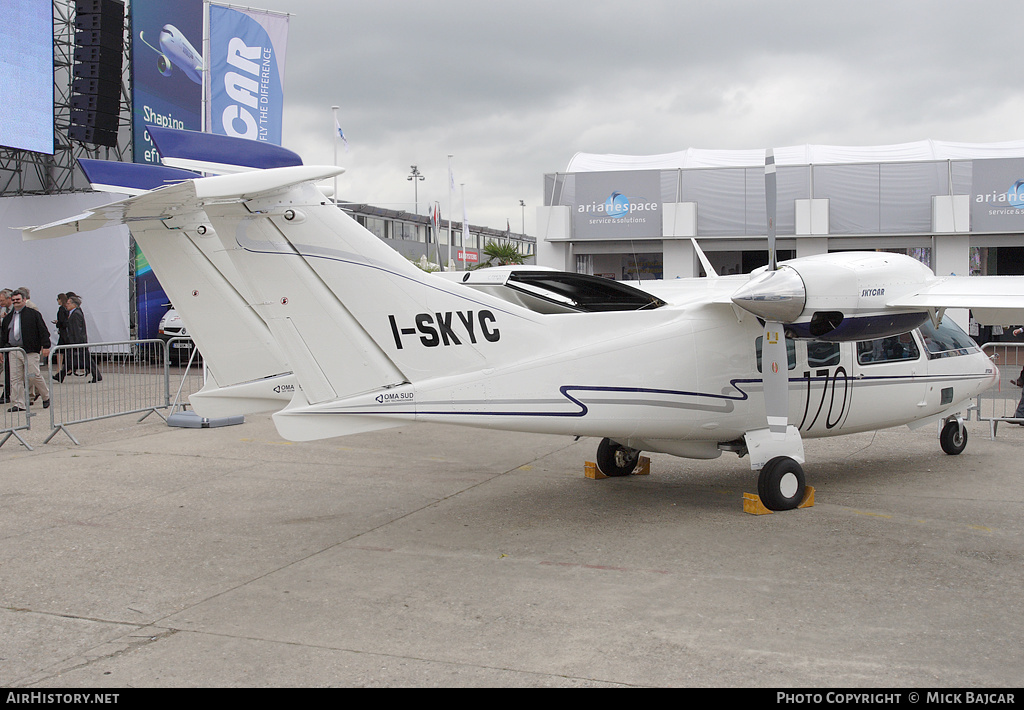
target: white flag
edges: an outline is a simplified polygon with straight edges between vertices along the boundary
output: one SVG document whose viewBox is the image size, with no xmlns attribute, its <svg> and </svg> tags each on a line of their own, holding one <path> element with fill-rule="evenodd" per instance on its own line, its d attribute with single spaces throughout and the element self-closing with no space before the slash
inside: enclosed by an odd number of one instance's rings
<svg viewBox="0 0 1024 710">
<path fill-rule="evenodd" d="M 345 136 L 338 120 L 335 118 L 336 133 L 336 137 L 341 139 L 343 142 L 345 147 L 345 151 L 348 152 L 349 148 L 348 142 L 346 136 Z"/>
</svg>

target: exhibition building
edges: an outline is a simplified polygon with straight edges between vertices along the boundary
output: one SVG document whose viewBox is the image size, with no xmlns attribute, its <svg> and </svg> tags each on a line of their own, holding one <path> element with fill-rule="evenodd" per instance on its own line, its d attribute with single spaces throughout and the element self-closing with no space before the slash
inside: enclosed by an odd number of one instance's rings
<svg viewBox="0 0 1024 710">
<path fill-rule="evenodd" d="M 927 141 L 868 147 L 809 145 L 773 149 L 778 172 L 777 229 L 780 259 L 849 250 L 888 250 L 911 254 L 940 274 L 1024 274 L 1024 141 L 990 144 Z M 544 206 L 538 209 L 537 262 L 544 266 L 619 279 L 669 279 L 703 274 L 693 243 L 694 237 L 718 274 L 745 273 L 767 263 L 766 220 L 764 177 L 765 150 L 689 150 L 653 156 L 575 154 L 565 172 L 544 175 Z"/>
</svg>

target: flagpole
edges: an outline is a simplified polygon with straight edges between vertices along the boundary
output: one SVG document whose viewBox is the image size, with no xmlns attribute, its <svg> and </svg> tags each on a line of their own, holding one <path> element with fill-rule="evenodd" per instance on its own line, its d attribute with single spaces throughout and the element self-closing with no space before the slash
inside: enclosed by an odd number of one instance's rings
<svg viewBox="0 0 1024 710">
<path fill-rule="evenodd" d="M 338 106 L 331 106 L 334 122 L 334 131 L 333 149 L 334 153 L 333 162 L 334 167 L 337 167 L 338 155 L 338 144 L 339 134 L 337 127 L 339 124 L 337 116 L 337 112 L 340 107 Z M 335 175 L 333 179 L 333 194 L 332 198 L 336 207 L 338 203 L 337 192 L 337 175 Z"/>
<path fill-rule="evenodd" d="M 203 0 L 203 35 L 202 39 L 203 55 L 202 90 L 200 131 L 205 132 L 212 132 L 212 128 L 207 119 L 207 113 L 210 109 L 208 95 L 211 90 L 210 67 L 210 0 Z"/>
<path fill-rule="evenodd" d="M 465 198 L 464 183 L 460 183 L 460 187 L 463 210 L 463 227 L 460 237 L 460 241 L 462 258 L 459 259 L 462 270 L 465 270 L 465 238 L 468 232 L 468 221 Z"/>
<path fill-rule="evenodd" d="M 452 204 L 452 195 L 454 188 L 454 179 L 452 169 L 452 162 L 453 154 L 448 154 L 449 192 L 449 215 L 448 238 L 448 257 L 447 261 L 451 263 L 451 247 L 453 235 L 452 234 L 452 219 L 453 215 Z"/>
</svg>

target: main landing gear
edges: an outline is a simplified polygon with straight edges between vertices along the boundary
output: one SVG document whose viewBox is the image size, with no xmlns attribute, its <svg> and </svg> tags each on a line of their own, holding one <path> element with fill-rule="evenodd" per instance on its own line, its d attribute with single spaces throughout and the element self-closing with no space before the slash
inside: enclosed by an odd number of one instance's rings
<svg viewBox="0 0 1024 710">
<path fill-rule="evenodd" d="M 799 462 L 787 456 L 776 456 L 765 463 L 760 471 L 758 479 L 758 494 L 764 506 L 773 511 L 782 511 L 794 509 L 800 505 L 806 495 L 806 485 L 804 472 Z M 605 437 L 600 443 L 597 450 L 596 461 L 599 470 L 605 475 L 611 477 L 629 476 L 637 466 L 641 451 L 623 446 Z"/>
<path fill-rule="evenodd" d="M 764 506 L 770 510 L 775 511 L 791 510 L 799 506 L 803 499 L 806 491 L 805 476 L 801 465 L 793 459 L 785 456 L 779 456 L 769 460 L 761 469 L 758 479 L 758 494 Z"/>
<path fill-rule="evenodd" d="M 599 444 L 596 455 L 596 463 L 601 473 L 610 477 L 620 477 L 630 475 L 637 466 L 641 452 L 640 450 L 627 448 L 605 437 Z"/>
</svg>

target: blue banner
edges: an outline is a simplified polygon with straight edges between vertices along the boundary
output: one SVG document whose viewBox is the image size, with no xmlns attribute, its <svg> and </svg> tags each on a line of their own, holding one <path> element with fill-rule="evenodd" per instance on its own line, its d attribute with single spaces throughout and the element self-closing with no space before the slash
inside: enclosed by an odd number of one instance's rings
<svg viewBox="0 0 1024 710">
<path fill-rule="evenodd" d="M 133 89 L 133 105 L 132 112 L 134 143 L 133 148 L 134 162 L 159 164 L 160 159 L 145 127 L 151 125 L 200 131 L 202 114 L 202 68 L 203 10 L 202 0 L 133 0 L 130 7 L 133 36 L 131 68 Z"/>
<path fill-rule="evenodd" d="M 133 91 L 132 119 L 133 125 L 133 162 L 160 165 L 160 157 L 146 127 L 152 125 L 191 130 L 200 130 L 202 121 L 202 78 L 203 0 L 132 0 L 129 6 L 133 34 L 131 68 Z M 136 290 L 139 339 L 157 338 L 159 320 L 167 310 L 168 299 L 140 250 L 136 247 Z"/>
<path fill-rule="evenodd" d="M 288 16 L 252 10 L 240 10 L 210 4 L 210 68 L 207 130 L 213 133 L 262 141 L 280 145 L 282 132 L 283 96 L 283 77 Z"/>
</svg>

